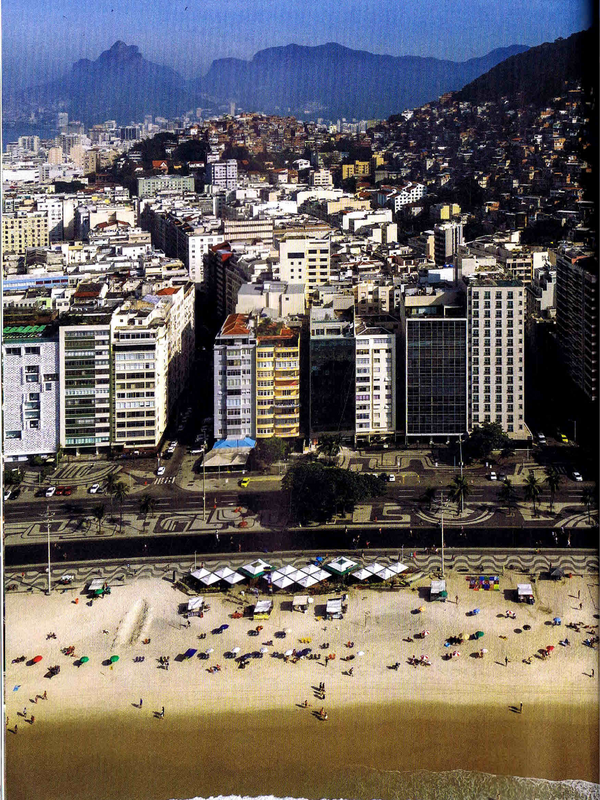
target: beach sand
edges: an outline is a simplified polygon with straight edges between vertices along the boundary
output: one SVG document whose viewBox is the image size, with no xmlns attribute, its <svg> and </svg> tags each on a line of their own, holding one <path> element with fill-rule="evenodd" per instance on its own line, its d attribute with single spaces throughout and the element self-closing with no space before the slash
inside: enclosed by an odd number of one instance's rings
<svg viewBox="0 0 600 800">
<path fill-rule="evenodd" d="M 212 609 L 183 628 L 177 610 L 186 597 L 164 579 L 134 579 L 91 606 L 74 592 L 45 595 L 8 594 L 6 600 L 7 798 L 118 797 L 163 798 L 232 793 L 371 798 L 369 783 L 374 772 L 423 769 L 437 771 L 458 769 L 541 778 L 598 780 L 598 652 L 581 644 L 588 634 L 550 625 L 553 617 L 597 625 L 597 578 L 573 578 L 565 582 L 537 582 L 535 607 L 516 605 L 503 596 L 524 579 L 516 573 L 501 578 L 501 592 L 472 592 L 463 575 L 448 575 L 449 603 L 431 603 L 419 597 L 419 589 L 388 592 L 351 588 L 345 620 L 328 622 L 315 617 L 327 596 L 318 597 L 307 615 L 288 610 L 291 595 L 274 595 L 274 611 L 258 636 L 247 635 L 258 623 L 228 616 L 250 600 L 248 594 L 206 595 Z M 337 655 L 329 664 L 305 659 L 293 664 L 270 654 L 301 647 Z M 222 655 L 238 645 L 243 653 L 257 650 L 270 639 L 269 653 L 243 670 Z M 460 658 L 443 661 L 446 636 L 483 630 L 484 638 L 459 645 Z M 214 648 L 209 661 L 174 659 L 188 648 Z M 549 645 L 556 646 L 551 658 L 524 664 L 522 659 Z M 428 654 L 433 665 L 414 668 L 406 662 L 411 655 Z M 76 657 L 87 655 L 91 661 L 80 666 L 59 651 L 74 644 Z M 19 655 L 44 656 L 40 664 L 10 663 Z M 160 669 L 156 659 L 163 654 L 171 657 L 170 670 Z M 315 698 L 313 688 L 325 681 L 326 700 Z M 61 664 L 59 676 L 44 678 L 50 664 Z M 424 640 L 403 641 L 423 629 L 431 631 Z M 325 706 L 330 719 L 321 722 L 312 712 Z M 481 660 L 470 656 L 483 646 L 489 651 Z M 508 607 L 518 614 L 515 622 L 503 616 Z M 219 635 L 210 632 L 224 622 L 230 627 Z M 222 671 L 211 675 L 206 667 L 219 663 Z M 112 668 L 105 662 L 113 653 L 120 656 Z M 290 629 L 285 639 L 274 638 L 275 632 Z M 465 616 L 474 607 L 482 609 L 476 617 Z M 30 702 L 45 690 L 49 699 Z M 45 639 L 48 631 L 56 631 L 57 639 Z M 572 646 L 558 646 L 566 635 Z M 164 719 L 154 716 L 165 706 Z M 35 714 L 34 726 L 25 720 Z"/>
</svg>

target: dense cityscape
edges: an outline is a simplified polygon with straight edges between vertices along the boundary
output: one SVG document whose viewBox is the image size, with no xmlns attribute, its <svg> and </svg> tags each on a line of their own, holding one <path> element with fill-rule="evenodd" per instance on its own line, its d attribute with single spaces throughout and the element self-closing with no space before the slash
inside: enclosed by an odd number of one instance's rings
<svg viewBox="0 0 600 800">
<path fill-rule="evenodd" d="M 159 65 L 122 40 L 97 53 L 138 18 L 128 4 L 86 9 L 85 42 L 70 0 L 58 0 L 56 37 L 69 25 L 80 43 L 39 47 L 29 71 L 5 91 L 2 164 L 2 545 L 3 767 L 0 794 L 14 800 L 121 798 L 418 800 L 493 798 L 588 800 L 598 795 L 598 424 L 597 89 L 584 58 L 597 45 L 594 27 L 573 34 L 586 15 L 555 10 L 554 42 L 517 0 L 503 0 L 501 25 L 493 29 L 494 6 L 456 0 L 450 16 L 419 0 L 396 31 L 397 9 L 362 0 L 335 31 L 340 5 L 322 0 L 313 20 L 291 0 L 272 0 L 268 13 L 283 14 L 291 34 L 250 36 L 266 11 L 256 7 L 236 32 L 237 3 L 212 5 L 148 4 L 135 35 L 152 56 L 145 26 L 166 45 Z M 373 53 L 359 27 L 387 30 Z M 523 19 L 516 37 L 508 7 Z M 23 33 L 13 18 L 13 52 Z M 98 19 L 108 32 L 95 40 Z"/>
</svg>

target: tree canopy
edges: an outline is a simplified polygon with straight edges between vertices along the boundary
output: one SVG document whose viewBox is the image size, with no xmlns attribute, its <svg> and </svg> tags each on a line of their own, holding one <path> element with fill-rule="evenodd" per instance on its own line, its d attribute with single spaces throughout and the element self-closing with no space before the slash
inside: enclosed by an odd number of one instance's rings
<svg viewBox="0 0 600 800">
<path fill-rule="evenodd" d="M 314 521 L 325 522 L 335 514 L 353 510 L 355 504 L 369 498 L 381 496 L 387 483 L 375 475 L 364 475 L 318 462 L 300 464 L 289 470 L 283 481 L 283 487 L 289 494 L 291 512 L 301 522 Z"/>
<path fill-rule="evenodd" d="M 502 428 L 500 424 L 496 422 L 486 422 L 479 426 L 475 426 L 463 446 L 463 451 L 467 458 L 484 460 L 489 457 L 493 450 L 504 450 L 510 448 L 511 443 L 509 438 Z"/>
<path fill-rule="evenodd" d="M 278 437 L 273 436 L 267 439 L 262 439 L 258 441 L 255 450 L 255 458 L 259 465 L 269 466 L 285 457 L 289 451 L 289 447 L 285 440 Z"/>
</svg>

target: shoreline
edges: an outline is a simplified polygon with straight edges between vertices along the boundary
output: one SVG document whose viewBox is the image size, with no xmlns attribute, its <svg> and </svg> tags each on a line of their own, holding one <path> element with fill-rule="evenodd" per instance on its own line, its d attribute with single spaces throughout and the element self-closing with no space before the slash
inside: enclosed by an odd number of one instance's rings
<svg viewBox="0 0 600 800">
<path fill-rule="evenodd" d="M 219 715 L 168 713 L 164 719 L 153 719 L 150 707 L 143 717 L 136 711 L 87 720 L 52 722 L 6 738 L 8 800 L 67 798 L 141 798 L 153 800 L 231 795 L 319 798 L 346 798 L 395 797 L 380 788 L 420 771 L 443 773 L 456 770 L 555 781 L 582 780 L 599 783 L 595 743 L 598 735 L 598 707 L 539 703 L 526 706 L 522 715 L 484 704 L 457 707 L 424 701 L 413 703 L 391 703 L 348 706 L 331 711 L 327 723 L 316 720 L 309 709 L 268 710 L 252 712 L 226 711 Z"/>
</svg>

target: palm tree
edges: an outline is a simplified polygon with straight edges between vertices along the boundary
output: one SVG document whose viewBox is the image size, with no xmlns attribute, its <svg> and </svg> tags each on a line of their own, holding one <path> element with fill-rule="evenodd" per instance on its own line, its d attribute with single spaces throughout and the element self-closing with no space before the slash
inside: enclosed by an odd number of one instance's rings
<svg viewBox="0 0 600 800">
<path fill-rule="evenodd" d="M 534 516 L 537 516 L 536 504 L 541 493 L 541 482 L 531 470 L 525 481 L 525 498 L 531 501 L 533 506 L 533 512 Z"/>
<path fill-rule="evenodd" d="M 148 494 L 143 494 L 140 498 L 139 502 L 140 512 L 144 517 L 144 527 L 145 527 L 147 520 L 148 515 L 150 515 L 154 513 L 156 506 L 156 499 Z"/>
<path fill-rule="evenodd" d="M 96 520 L 98 524 L 98 533 L 101 534 L 102 527 L 102 523 L 105 516 L 105 507 L 104 503 L 100 503 L 94 507 L 92 511 L 92 515 Z"/>
<path fill-rule="evenodd" d="M 548 486 L 550 494 L 550 511 L 553 510 L 554 499 L 561 482 L 561 477 L 554 467 L 551 466 L 546 469 L 546 475 L 545 482 Z"/>
<path fill-rule="evenodd" d="M 517 498 L 517 493 L 510 480 L 507 477 L 503 482 L 498 493 L 498 498 L 500 502 L 506 503 L 507 509 L 510 514 L 515 506 Z"/>
<path fill-rule="evenodd" d="M 590 487 L 586 487 L 582 490 L 581 497 L 581 502 L 587 507 L 588 517 L 588 524 L 592 525 L 591 524 L 591 508 L 596 504 L 597 500 L 597 494 L 595 490 Z"/>
<path fill-rule="evenodd" d="M 325 455 L 330 461 L 334 461 L 337 457 L 341 449 L 341 440 L 339 436 L 323 435 L 318 442 L 317 450 L 318 454 Z"/>
<path fill-rule="evenodd" d="M 427 504 L 428 510 L 431 511 L 433 503 L 435 499 L 436 491 L 435 487 L 426 487 L 422 496 L 420 497 L 418 502 L 423 504 Z"/>
<path fill-rule="evenodd" d="M 111 472 L 107 477 L 106 482 L 106 493 L 110 496 L 111 506 L 111 511 L 112 513 L 113 502 L 115 495 L 115 487 L 119 481 L 115 472 Z"/>
<path fill-rule="evenodd" d="M 118 481 L 115 485 L 113 491 L 114 497 L 119 501 L 120 505 L 120 531 L 122 532 L 123 507 L 123 503 L 130 491 L 129 487 L 123 481 Z"/>
<path fill-rule="evenodd" d="M 464 476 L 456 475 L 449 486 L 449 496 L 452 501 L 456 502 L 457 506 L 457 514 L 458 514 L 464 511 L 464 501 L 468 498 L 470 491 L 467 480 Z"/>
</svg>

